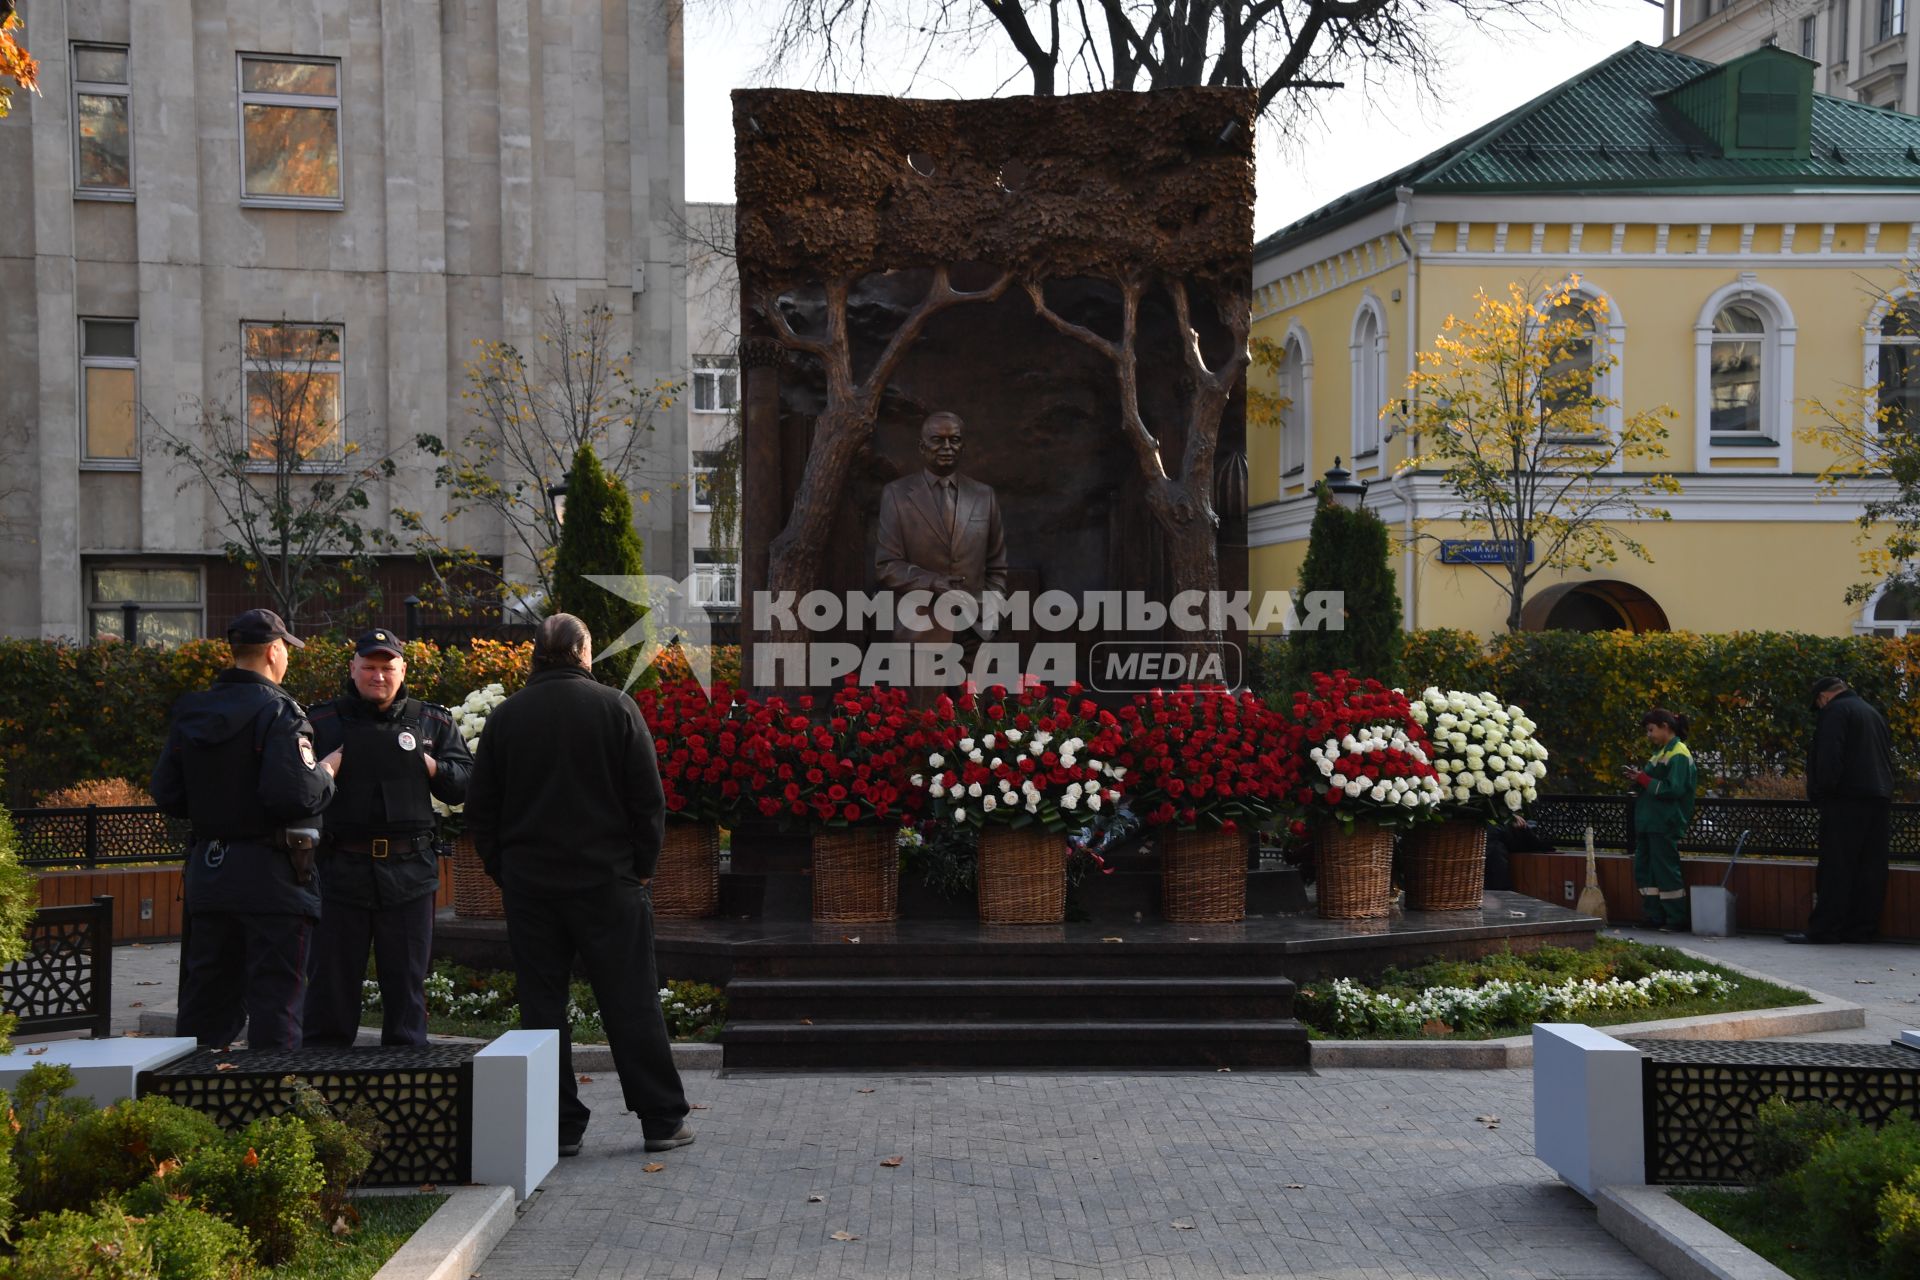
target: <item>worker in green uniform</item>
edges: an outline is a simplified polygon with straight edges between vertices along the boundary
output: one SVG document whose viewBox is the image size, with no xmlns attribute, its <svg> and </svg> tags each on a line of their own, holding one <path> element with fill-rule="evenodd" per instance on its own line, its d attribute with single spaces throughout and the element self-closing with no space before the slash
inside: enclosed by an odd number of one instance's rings
<svg viewBox="0 0 1920 1280">
<path fill-rule="evenodd" d="M 1693 816 L 1697 772 L 1686 742 L 1688 722 L 1685 716 L 1658 707 L 1644 715 L 1642 724 L 1655 751 L 1645 767 L 1633 773 L 1635 792 L 1633 814 L 1635 834 L 1633 865 L 1635 882 L 1643 901 L 1643 924 L 1666 931 L 1687 929 L 1689 913 L 1678 843 Z"/>
</svg>

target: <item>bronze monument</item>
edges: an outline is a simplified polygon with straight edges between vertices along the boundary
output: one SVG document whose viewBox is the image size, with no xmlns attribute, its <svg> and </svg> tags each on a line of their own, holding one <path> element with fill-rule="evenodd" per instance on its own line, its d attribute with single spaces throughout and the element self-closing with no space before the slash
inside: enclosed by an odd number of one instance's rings
<svg viewBox="0 0 1920 1280">
<path fill-rule="evenodd" d="M 992 625 L 983 618 L 957 636 L 933 618 L 931 604 L 922 614 L 922 627 L 900 607 L 900 596 L 921 590 L 936 598 L 956 591 L 971 599 L 970 612 L 978 618 L 984 594 L 1006 592 L 1007 555 L 999 505 L 994 489 L 957 471 L 963 444 L 963 423 L 957 414 L 941 410 L 927 417 L 921 429 L 920 448 L 925 470 L 888 483 L 881 493 L 875 566 L 879 586 L 895 595 L 894 640 L 901 643 L 946 644 L 958 641 L 969 663 L 980 642 L 991 637 Z"/>
</svg>

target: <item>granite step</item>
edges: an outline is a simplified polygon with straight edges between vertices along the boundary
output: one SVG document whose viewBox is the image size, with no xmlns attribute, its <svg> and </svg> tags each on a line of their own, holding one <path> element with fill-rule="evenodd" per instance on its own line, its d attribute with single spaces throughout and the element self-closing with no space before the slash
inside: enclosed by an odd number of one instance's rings
<svg viewBox="0 0 1920 1280">
<path fill-rule="evenodd" d="M 993 1023 L 841 1022 L 814 1023 L 731 1021 L 722 1035 L 725 1070 L 948 1070 L 1062 1068 L 1109 1070 L 1158 1069 L 1308 1069 L 1310 1050 L 1307 1029 L 1293 1018 L 1236 1022 L 1204 1021 L 1012 1021 Z"/>
</svg>

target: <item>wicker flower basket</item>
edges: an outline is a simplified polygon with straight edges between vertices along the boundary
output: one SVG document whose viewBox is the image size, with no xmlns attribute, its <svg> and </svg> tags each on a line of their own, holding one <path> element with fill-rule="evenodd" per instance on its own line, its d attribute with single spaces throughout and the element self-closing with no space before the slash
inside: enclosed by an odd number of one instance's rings
<svg viewBox="0 0 1920 1280">
<path fill-rule="evenodd" d="M 898 919 L 899 857 L 896 832 L 892 827 L 869 825 L 818 832 L 812 838 L 812 918 L 817 921 L 837 923 L 872 923 Z"/>
<path fill-rule="evenodd" d="M 1451 911 L 1478 910 L 1482 905 L 1485 873 L 1486 823 L 1472 819 L 1451 819 L 1444 822 L 1415 828 L 1407 837 L 1406 884 L 1408 910 Z"/>
<path fill-rule="evenodd" d="M 1066 852 L 1063 837 L 1034 826 L 1018 830 L 991 823 L 980 832 L 977 869 L 979 919 L 986 924 L 1052 924 L 1065 920 Z"/>
<path fill-rule="evenodd" d="M 1316 832 L 1316 883 L 1318 916 L 1331 919 L 1363 919 L 1385 917 L 1390 913 L 1393 834 L 1371 822 L 1358 821 L 1349 835 L 1337 823 L 1327 823 Z"/>
<path fill-rule="evenodd" d="M 719 903 L 719 831 L 716 822 L 689 822 L 668 820 L 665 827 L 665 837 L 650 890 L 653 911 L 657 918 L 703 918 L 717 914 Z"/>
<path fill-rule="evenodd" d="M 505 912 L 499 887 L 486 872 L 470 836 L 460 835 L 454 842 L 453 870 L 454 908 L 457 917 L 476 919 L 504 919 Z"/>
<path fill-rule="evenodd" d="M 1169 827 L 1160 835 L 1162 876 L 1162 914 L 1167 921 L 1179 923 L 1232 923 L 1245 918 L 1247 853 L 1244 833 L 1219 829 L 1177 830 Z"/>
</svg>

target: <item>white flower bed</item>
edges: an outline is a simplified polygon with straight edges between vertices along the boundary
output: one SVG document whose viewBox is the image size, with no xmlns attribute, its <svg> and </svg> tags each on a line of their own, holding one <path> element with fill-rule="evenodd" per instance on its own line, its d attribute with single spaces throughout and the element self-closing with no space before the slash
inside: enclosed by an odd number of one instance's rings
<svg viewBox="0 0 1920 1280">
<path fill-rule="evenodd" d="M 506 699 L 507 695 L 502 684 L 496 682 L 470 693 L 458 706 L 450 709 L 454 724 L 471 754 L 477 753 L 480 739 L 486 722 L 492 711 Z M 443 817 L 463 811 L 464 805 L 448 806 L 436 798 L 431 801 L 436 812 Z"/>
<path fill-rule="evenodd" d="M 1533 737 L 1535 725 L 1518 706 L 1503 706 L 1492 693 L 1476 694 L 1430 688 L 1409 702 L 1413 719 L 1425 728 L 1430 739 L 1432 763 L 1441 778 L 1445 808 L 1482 811 L 1496 819 L 1518 812 L 1537 798 L 1537 784 L 1547 775 L 1548 750 Z"/>
<path fill-rule="evenodd" d="M 1365 986 L 1345 978 L 1335 979 L 1320 990 L 1319 998 L 1326 1001 L 1330 1030 L 1342 1037 L 1416 1034 L 1430 1022 L 1445 1023 L 1456 1031 L 1474 1031 L 1507 1024 L 1524 1024 L 1540 1020 L 1564 1020 L 1597 1011 L 1661 1007 L 1695 996 L 1722 998 L 1733 992 L 1733 984 L 1716 973 L 1661 969 L 1641 979 L 1571 980 L 1559 984 L 1515 983 L 1496 979 L 1478 987 L 1432 987 L 1409 1000 L 1368 990 Z"/>
</svg>

